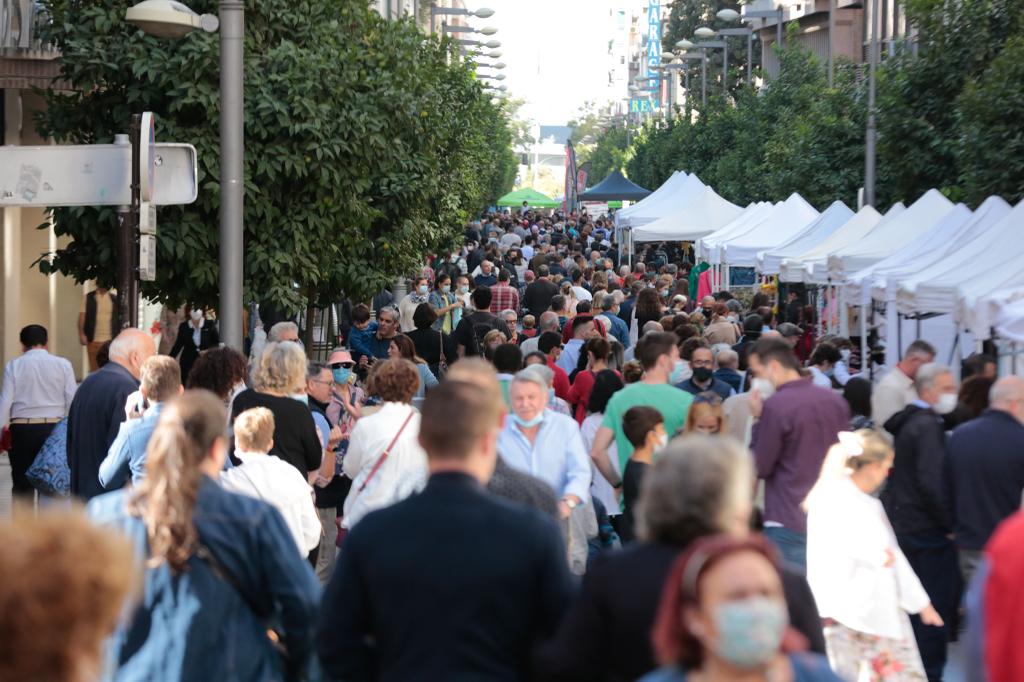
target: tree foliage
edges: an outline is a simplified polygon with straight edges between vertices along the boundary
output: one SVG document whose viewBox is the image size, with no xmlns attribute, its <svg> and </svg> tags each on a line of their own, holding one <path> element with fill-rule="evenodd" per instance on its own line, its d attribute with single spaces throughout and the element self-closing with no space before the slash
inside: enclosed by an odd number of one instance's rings
<svg viewBox="0 0 1024 682">
<path fill-rule="evenodd" d="M 450 45 L 422 35 L 411 21 L 387 22 L 359 0 L 247 0 L 245 48 L 245 283 L 247 300 L 270 301 L 294 310 L 308 300 L 332 300 L 342 293 L 365 299 L 396 276 L 416 269 L 426 254 L 454 239 L 467 218 L 510 188 L 516 171 L 506 108 L 493 102 L 473 75 L 473 64 L 453 58 Z M 42 0 L 53 21 L 47 36 L 62 52 L 62 78 L 74 86 L 72 92 L 47 92 L 48 107 L 38 120 L 42 132 L 60 143 L 105 143 L 128 128 L 131 113 L 156 112 L 158 140 L 192 143 L 199 153 L 199 198 L 194 205 L 160 208 L 157 258 L 158 280 L 142 284 L 145 297 L 173 304 L 189 301 L 215 308 L 218 285 L 218 181 L 219 51 L 216 35 L 195 34 L 176 42 L 152 39 L 122 20 L 129 1 Z M 41 269 L 111 283 L 115 272 L 115 215 L 110 209 L 78 208 L 54 210 L 58 234 L 71 235 L 72 242 L 40 262 Z M 196 0 L 189 4 L 198 12 L 216 12 L 217 0 Z"/>
</svg>

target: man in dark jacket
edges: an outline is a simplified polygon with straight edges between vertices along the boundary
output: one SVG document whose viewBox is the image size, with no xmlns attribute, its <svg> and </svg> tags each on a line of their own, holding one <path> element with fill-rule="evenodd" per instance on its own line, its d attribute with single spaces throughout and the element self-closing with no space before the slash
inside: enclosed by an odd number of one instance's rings
<svg viewBox="0 0 1024 682">
<path fill-rule="evenodd" d="M 325 592 L 316 642 L 326 680 L 379 680 L 383 682 L 413 680 L 528 679 L 534 646 L 554 632 L 570 599 L 571 587 L 564 546 L 557 524 L 537 511 L 505 502 L 482 488 L 495 470 L 499 415 L 503 409 L 499 391 L 450 379 L 429 392 L 423 406 L 418 440 L 427 454 L 430 477 L 424 492 L 366 516 L 346 536 L 336 571 Z"/>
<path fill-rule="evenodd" d="M 888 484 L 880 496 L 896 535 L 899 545 L 945 623 L 943 627 L 925 626 L 917 615 L 910 617 L 926 673 L 930 681 L 941 680 L 946 661 L 946 651 L 949 634 L 955 631 L 955 619 L 961 586 L 956 548 L 952 539 L 952 522 L 946 492 L 946 435 L 942 416 L 952 411 L 957 403 L 956 383 L 947 367 L 932 362 L 921 367 L 915 376 L 915 390 L 920 398 L 890 418 L 883 426 L 895 437 L 895 458 Z"/>
<path fill-rule="evenodd" d="M 1024 379 L 1011 375 L 996 382 L 990 393 L 990 408 L 977 418 L 959 426 L 948 440 L 948 472 L 953 520 L 961 567 L 965 582 L 969 581 L 996 526 L 1019 509 L 1024 491 Z"/>
<path fill-rule="evenodd" d="M 540 265 L 536 270 L 537 279 L 526 287 L 521 303 L 523 308 L 539 320 L 541 314 L 549 309 L 553 297 L 559 293 L 559 287 L 549 279 L 550 273 L 548 265 Z"/>
<path fill-rule="evenodd" d="M 744 318 L 743 325 L 743 334 L 738 343 L 731 348 L 738 354 L 738 367 L 740 371 L 747 371 L 748 367 L 748 353 L 761 336 L 764 324 L 764 320 L 760 315 L 753 313 Z"/>
<path fill-rule="evenodd" d="M 150 335 L 140 329 L 125 329 L 110 344 L 108 364 L 88 376 L 77 390 L 68 415 L 67 448 L 71 479 L 71 493 L 86 501 L 106 491 L 98 480 L 99 468 L 127 415 L 126 404 L 128 396 L 138 389 L 141 368 L 146 359 L 155 354 L 155 343 Z"/>
</svg>

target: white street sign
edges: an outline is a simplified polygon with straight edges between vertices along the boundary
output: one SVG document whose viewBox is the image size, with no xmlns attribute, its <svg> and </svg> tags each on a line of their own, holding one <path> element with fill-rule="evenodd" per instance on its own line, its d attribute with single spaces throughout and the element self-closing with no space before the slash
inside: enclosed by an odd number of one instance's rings
<svg viewBox="0 0 1024 682">
<path fill-rule="evenodd" d="M 140 235 L 139 272 L 139 279 L 143 281 L 155 281 L 156 277 L 156 239 L 155 235 L 144 234 Z"/>
<path fill-rule="evenodd" d="M 155 235 L 157 228 L 157 214 L 156 205 L 144 201 L 140 203 L 139 222 L 139 232 L 144 235 Z"/>
<path fill-rule="evenodd" d="M 141 116 L 140 145 L 140 193 L 141 201 L 146 202 L 153 201 L 156 161 L 155 124 L 155 118 L 152 112 L 144 112 Z"/>
<path fill-rule="evenodd" d="M 131 204 L 131 145 L 103 145 L 35 146 L 0 146 L 0 206 L 127 206 Z M 153 189 L 153 205 L 191 204 L 198 197 L 196 149 L 190 144 L 161 143 L 155 145 Z"/>
</svg>

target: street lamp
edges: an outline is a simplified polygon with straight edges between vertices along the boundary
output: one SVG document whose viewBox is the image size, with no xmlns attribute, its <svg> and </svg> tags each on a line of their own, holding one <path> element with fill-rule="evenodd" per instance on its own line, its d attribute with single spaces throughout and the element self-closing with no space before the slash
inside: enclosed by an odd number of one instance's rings
<svg viewBox="0 0 1024 682">
<path fill-rule="evenodd" d="M 685 51 L 690 49 L 694 47 L 694 43 L 690 41 L 685 39 L 681 39 L 675 43 L 675 47 L 681 51 Z"/>
<path fill-rule="evenodd" d="M 242 297 L 243 293 L 244 203 L 243 165 L 244 161 L 244 105 L 243 90 L 244 66 L 244 0 L 220 0 L 218 8 L 219 20 L 211 15 L 200 16 L 181 3 L 173 0 L 144 0 L 127 10 L 125 19 L 149 34 L 159 37 L 181 38 L 197 28 L 211 33 L 220 27 L 220 108 L 219 131 L 220 138 L 219 279 L 220 304 L 218 311 L 221 342 L 238 350 L 242 350 Z"/>
<path fill-rule="evenodd" d="M 473 16 L 485 19 L 494 15 L 494 10 L 487 8 L 482 8 L 475 10 L 471 10 L 464 8 L 446 8 L 433 6 L 431 9 L 431 34 L 435 33 L 435 18 L 440 15 L 445 16 Z"/>
<path fill-rule="evenodd" d="M 491 40 L 484 42 L 475 40 L 463 39 L 456 39 L 454 42 L 461 45 L 483 47 L 494 49 L 500 47 L 501 45 L 500 41 L 496 40 Z"/>
<path fill-rule="evenodd" d="M 784 7 L 780 5 L 773 10 L 745 10 L 742 15 L 743 19 L 768 18 L 775 18 L 777 22 L 776 29 L 776 39 L 778 47 L 782 48 L 783 40 Z"/>
<path fill-rule="evenodd" d="M 728 58 L 728 49 L 726 41 L 703 41 L 696 44 L 695 47 L 705 51 L 708 49 L 723 49 L 723 96 L 727 96 L 728 92 L 727 78 Z M 701 68 L 706 72 L 706 58 Z"/>
<path fill-rule="evenodd" d="M 468 26 L 452 26 L 445 24 L 442 27 L 442 33 L 468 33 L 481 34 L 487 36 L 495 35 L 499 30 L 495 27 L 487 27 L 479 29 Z"/>
<path fill-rule="evenodd" d="M 507 77 L 503 74 L 492 75 L 480 74 L 476 74 L 476 79 L 485 79 L 496 80 L 500 81 L 505 79 Z"/>
<path fill-rule="evenodd" d="M 698 38 L 704 40 L 713 38 L 716 34 L 715 30 L 708 27 L 700 27 L 695 30 L 694 35 Z"/>
<path fill-rule="evenodd" d="M 736 21 L 740 18 L 740 13 L 735 10 L 726 8 L 719 11 L 715 16 L 721 21 L 729 23 Z"/>
</svg>

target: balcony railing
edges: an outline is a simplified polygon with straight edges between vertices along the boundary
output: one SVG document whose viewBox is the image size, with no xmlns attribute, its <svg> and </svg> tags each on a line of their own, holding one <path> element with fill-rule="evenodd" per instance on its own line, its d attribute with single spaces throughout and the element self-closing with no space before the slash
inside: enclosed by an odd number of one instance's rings
<svg viewBox="0 0 1024 682">
<path fill-rule="evenodd" d="M 40 40 L 40 28 L 49 22 L 49 17 L 38 3 L 32 0 L 0 0 L 0 57 L 22 57 L 42 59 L 49 59 L 58 56 L 56 49 Z"/>
</svg>

